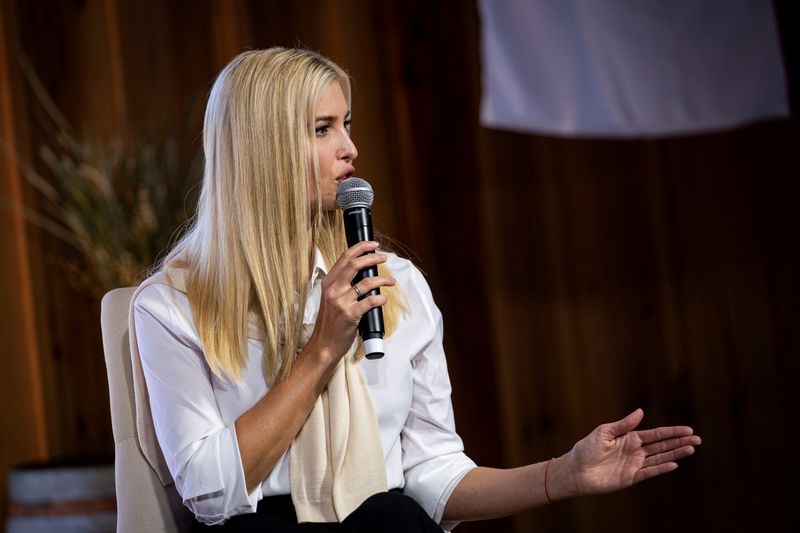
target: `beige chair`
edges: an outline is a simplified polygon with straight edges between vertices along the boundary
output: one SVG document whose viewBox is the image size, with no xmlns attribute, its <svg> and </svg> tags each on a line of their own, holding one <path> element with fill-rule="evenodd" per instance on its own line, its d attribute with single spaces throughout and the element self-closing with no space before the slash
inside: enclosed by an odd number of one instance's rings
<svg viewBox="0 0 800 533">
<path fill-rule="evenodd" d="M 136 431 L 134 394 L 129 343 L 128 320 L 129 305 L 135 288 L 122 288 L 111 291 L 104 296 L 101 306 L 101 320 L 104 349 L 108 375 L 113 432 L 115 443 L 115 476 L 117 507 L 117 532 L 178 532 L 189 531 L 192 521 L 192 514 L 182 503 L 174 485 L 163 486 L 158 477 L 145 458 L 138 443 Z"/>
</svg>

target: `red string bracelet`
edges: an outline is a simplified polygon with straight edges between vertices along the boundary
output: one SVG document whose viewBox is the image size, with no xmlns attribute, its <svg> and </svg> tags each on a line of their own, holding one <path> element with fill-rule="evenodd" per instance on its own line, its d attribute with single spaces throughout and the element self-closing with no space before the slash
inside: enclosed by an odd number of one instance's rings
<svg viewBox="0 0 800 533">
<path fill-rule="evenodd" d="M 547 462 L 544 475 L 544 486 L 546 498 L 549 504 L 552 504 L 553 502 L 550 497 L 549 494 L 547 486 L 547 482 L 548 472 L 550 465 L 550 463 L 555 459 L 553 458 L 552 458 Z"/>
</svg>

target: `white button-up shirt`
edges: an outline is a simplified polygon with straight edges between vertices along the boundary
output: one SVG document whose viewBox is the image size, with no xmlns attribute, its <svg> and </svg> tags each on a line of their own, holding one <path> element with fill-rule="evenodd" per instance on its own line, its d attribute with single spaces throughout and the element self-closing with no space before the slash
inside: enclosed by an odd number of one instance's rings
<svg viewBox="0 0 800 533">
<path fill-rule="evenodd" d="M 290 493 L 288 450 L 261 484 L 248 494 L 234 424 L 236 420 L 270 390 L 262 373 L 262 341 L 248 338 L 248 359 L 241 381 L 232 384 L 218 379 L 208 369 L 187 295 L 165 285 L 157 284 L 142 289 L 134 305 L 137 338 L 157 437 L 181 498 L 202 522 L 215 525 L 236 514 L 254 512 L 261 497 Z M 389 253 L 387 265 L 405 294 L 411 312 L 401 319 L 394 334 L 385 340 L 385 356 L 377 360 L 361 359 L 359 364 L 372 397 L 378 420 L 389 488 L 403 488 L 405 494 L 415 499 L 438 524 L 454 487 L 476 464 L 463 453 L 463 444 L 455 429 L 450 384 L 442 342 L 442 318 L 424 278 L 410 262 Z M 321 255 L 317 250 L 303 322 L 314 324 L 319 308 L 322 280 L 327 270 Z M 447 529 L 455 524 L 441 524 Z"/>
</svg>

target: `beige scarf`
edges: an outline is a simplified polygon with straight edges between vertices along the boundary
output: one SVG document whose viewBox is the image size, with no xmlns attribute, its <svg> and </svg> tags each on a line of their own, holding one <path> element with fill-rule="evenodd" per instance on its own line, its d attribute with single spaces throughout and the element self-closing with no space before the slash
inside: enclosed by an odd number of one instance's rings
<svg viewBox="0 0 800 533">
<path fill-rule="evenodd" d="M 388 490 L 383 452 L 377 420 L 371 397 L 355 357 L 355 344 L 339 362 L 326 388 L 317 399 L 312 410 L 289 450 L 289 465 L 291 494 L 299 522 L 341 522 L 365 500 L 373 494 Z M 186 294 L 185 269 L 169 268 L 150 277 L 139 286 L 131 301 L 129 325 L 138 439 L 144 455 L 165 486 L 173 481 L 156 438 L 135 331 L 133 303 L 142 289 L 153 284 L 164 284 Z M 263 329 L 250 320 L 248 336 L 261 341 L 265 339 Z M 304 324 L 303 345 L 313 330 L 313 324 Z"/>
</svg>

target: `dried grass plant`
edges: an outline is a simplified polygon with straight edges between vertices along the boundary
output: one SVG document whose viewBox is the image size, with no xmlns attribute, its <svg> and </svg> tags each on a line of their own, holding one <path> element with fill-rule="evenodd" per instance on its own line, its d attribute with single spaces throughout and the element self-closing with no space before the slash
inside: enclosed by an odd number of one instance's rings
<svg viewBox="0 0 800 533">
<path fill-rule="evenodd" d="M 11 154 L 26 179 L 40 195 L 37 207 L 14 205 L 6 198 L 0 199 L 5 206 L 21 213 L 27 221 L 64 242 L 77 253 L 61 253 L 58 262 L 72 282 L 99 297 L 112 288 L 136 285 L 187 220 L 187 209 L 200 178 L 202 162 L 198 149 L 194 154 L 182 148 L 181 135 L 160 135 L 150 140 L 123 141 L 118 139 L 102 142 L 79 139 L 44 87 L 28 61 L 22 57 L 20 64 L 33 94 L 47 139 L 38 149 L 38 162 L 27 162 L 17 154 Z"/>
</svg>

